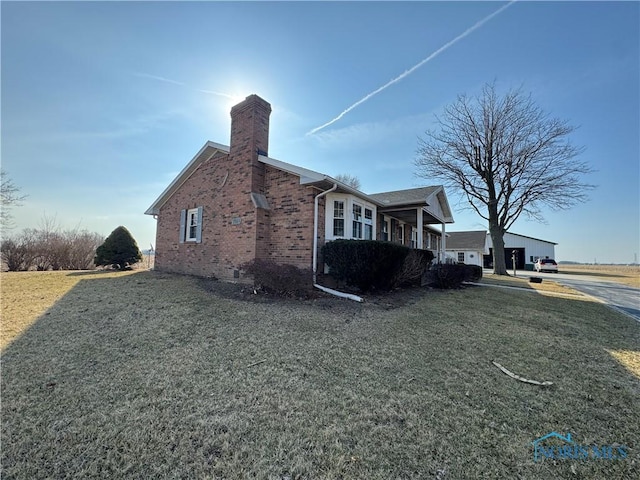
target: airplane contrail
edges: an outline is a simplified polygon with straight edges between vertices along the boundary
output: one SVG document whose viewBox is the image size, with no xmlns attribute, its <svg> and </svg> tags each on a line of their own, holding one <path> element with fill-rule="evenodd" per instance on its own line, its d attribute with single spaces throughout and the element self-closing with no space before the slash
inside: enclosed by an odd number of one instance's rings
<svg viewBox="0 0 640 480">
<path fill-rule="evenodd" d="M 177 81 L 163 77 L 144 73 L 134 73 L 135 76 L 152 79 L 181 86 L 187 86 L 185 83 Z"/>
<path fill-rule="evenodd" d="M 409 69 L 377 89 L 373 91 L 347 108 L 334 118 L 326 123 L 315 128 L 306 133 L 307 136 L 311 135 L 338 121 L 348 113 L 374 96 L 386 89 L 390 86 L 400 81 L 456 43 L 467 36 L 517 1 L 518 0 L 511 0 L 509 3 L 501 7 L 493 13 L 482 19 L 424 59 Z"/>
<path fill-rule="evenodd" d="M 200 89 L 191 87 L 185 83 L 164 77 L 143 73 L 134 73 L 135 76 L 152 79 L 155 80 L 180 86 L 203 93 L 222 97 L 234 100 L 238 99 L 239 97 L 227 93 L 210 90 Z"/>
</svg>

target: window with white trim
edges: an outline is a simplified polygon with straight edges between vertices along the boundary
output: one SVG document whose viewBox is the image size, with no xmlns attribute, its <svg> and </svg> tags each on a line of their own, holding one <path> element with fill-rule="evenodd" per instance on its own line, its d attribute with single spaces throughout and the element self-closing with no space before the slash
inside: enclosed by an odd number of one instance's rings
<svg viewBox="0 0 640 480">
<path fill-rule="evenodd" d="M 333 236 L 338 237 L 344 237 L 344 201 L 334 201 L 333 227 Z"/>
<path fill-rule="evenodd" d="M 325 239 L 329 241 L 340 238 L 357 240 L 368 239 L 372 240 L 381 235 L 381 232 L 377 231 L 378 222 L 382 221 L 382 217 L 377 214 L 376 207 L 357 197 L 350 195 L 330 194 L 327 197 L 324 223 L 325 227 Z"/>
<path fill-rule="evenodd" d="M 457 255 L 458 258 L 457 259 L 459 263 L 464 263 L 465 261 L 465 253 L 463 252 L 458 252 Z"/>
<path fill-rule="evenodd" d="M 373 211 L 368 208 L 364 208 L 364 240 L 373 240 Z"/>
<path fill-rule="evenodd" d="M 418 232 L 416 228 L 411 227 L 411 248 L 417 248 L 417 242 Z"/>
<path fill-rule="evenodd" d="M 354 203 L 353 206 L 352 238 L 359 239 L 363 239 L 363 233 L 362 210 L 362 206 L 358 204 Z"/>
<path fill-rule="evenodd" d="M 197 237 L 198 225 L 198 208 L 188 210 L 187 215 L 187 224 L 186 241 L 195 241 Z"/>
<path fill-rule="evenodd" d="M 180 226 L 180 243 L 189 242 L 201 243 L 203 207 L 202 206 L 190 209 L 184 209 L 181 211 Z"/>
<path fill-rule="evenodd" d="M 384 219 L 382 222 L 381 234 L 383 242 L 384 241 L 388 241 L 389 239 L 389 224 L 388 220 Z"/>
</svg>

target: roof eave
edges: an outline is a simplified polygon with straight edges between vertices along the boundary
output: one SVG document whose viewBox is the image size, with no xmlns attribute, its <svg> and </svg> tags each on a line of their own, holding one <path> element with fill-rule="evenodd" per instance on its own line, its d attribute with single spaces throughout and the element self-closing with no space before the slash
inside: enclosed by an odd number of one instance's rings
<svg viewBox="0 0 640 480">
<path fill-rule="evenodd" d="M 368 201 L 376 205 L 381 205 L 366 194 L 328 175 L 281 161 L 264 155 L 259 155 L 259 160 L 266 164 L 287 172 L 291 173 L 300 177 L 300 185 L 317 186 L 319 189 L 323 183 L 329 188 L 337 183 L 339 192 L 352 194 Z"/>
<path fill-rule="evenodd" d="M 146 215 L 158 215 L 161 208 L 166 202 L 175 192 L 195 171 L 202 163 L 210 159 L 216 154 L 220 152 L 229 154 L 229 147 L 215 142 L 207 141 L 204 145 L 192 159 L 174 179 L 169 185 L 145 212 Z"/>
</svg>

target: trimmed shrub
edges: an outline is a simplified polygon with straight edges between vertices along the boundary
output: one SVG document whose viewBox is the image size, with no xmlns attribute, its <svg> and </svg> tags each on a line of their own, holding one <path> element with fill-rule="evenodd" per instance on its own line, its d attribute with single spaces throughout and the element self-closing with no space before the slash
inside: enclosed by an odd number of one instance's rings
<svg viewBox="0 0 640 480">
<path fill-rule="evenodd" d="M 392 283 L 393 287 L 420 286 L 423 275 L 429 268 L 434 258 L 433 252 L 429 250 L 410 249 Z"/>
<path fill-rule="evenodd" d="M 429 286 L 440 289 L 456 289 L 460 287 L 465 278 L 467 270 L 465 265 L 457 264 L 443 263 L 434 265 L 431 268 L 425 275 L 423 281 L 423 285 Z"/>
<path fill-rule="evenodd" d="M 279 264 L 271 260 L 252 260 L 241 267 L 246 273 L 253 276 L 254 280 L 254 286 L 272 294 L 283 297 L 300 297 L 305 298 L 310 296 L 314 293 L 313 284 L 313 278 L 311 269 L 301 269 L 291 265 L 283 264 Z"/>
<path fill-rule="evenodd" d="M 481 266 L 473 265 L 465 265 L 465 277 L 464 282 L 477 282 L 482 279 L 483 274 L 483 270 Z"/>
<path fill-rule="evenodd" d="M 342 281 L 347 285 L 358 288 L 362 291 L 368 291 L 373 289 L 388 290 L 394 287 L 398 281 L 398 275 L 404 265 L 405 259 L 411 251 L 408 247 L 388 242 L 371 240 L 336 240 L 326 243 L 322 248 L 322 254 L 325 262 L 330 268 L 330 275 L 338 281 Z"/>
<path fill-rule="evenodd" d="M 127 229 L 123 226 L 119 226 L 107 237 L 103 244 L 97 248 L 94 262 L 98 266 L 105 266 L 110 265 L 118 269 L 123 270 L 136 263 L 142 260 L 142 255 L 135 240 Z"/>
</svg>

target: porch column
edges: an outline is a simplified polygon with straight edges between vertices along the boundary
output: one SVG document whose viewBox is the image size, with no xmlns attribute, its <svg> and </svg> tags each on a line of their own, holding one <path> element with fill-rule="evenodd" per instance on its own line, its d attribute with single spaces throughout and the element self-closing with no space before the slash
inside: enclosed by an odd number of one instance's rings
<svg viewBox="0 0 640 480">
<path fill-rule="evenodd" d="M 446 257 L 446 229 L 444 221 L 441 225 L 442 225 L 442 234 L 441 243 L 442 257 L 442 261 L 444 261 Z"/>
<path fill-rule="evenodd" d="M 420 249 L 424 249 L 423 242 L 423 220 L 422 207 L 421 207 L 417 209 L 417 243 L 416 248 Z"/>
</svg>

